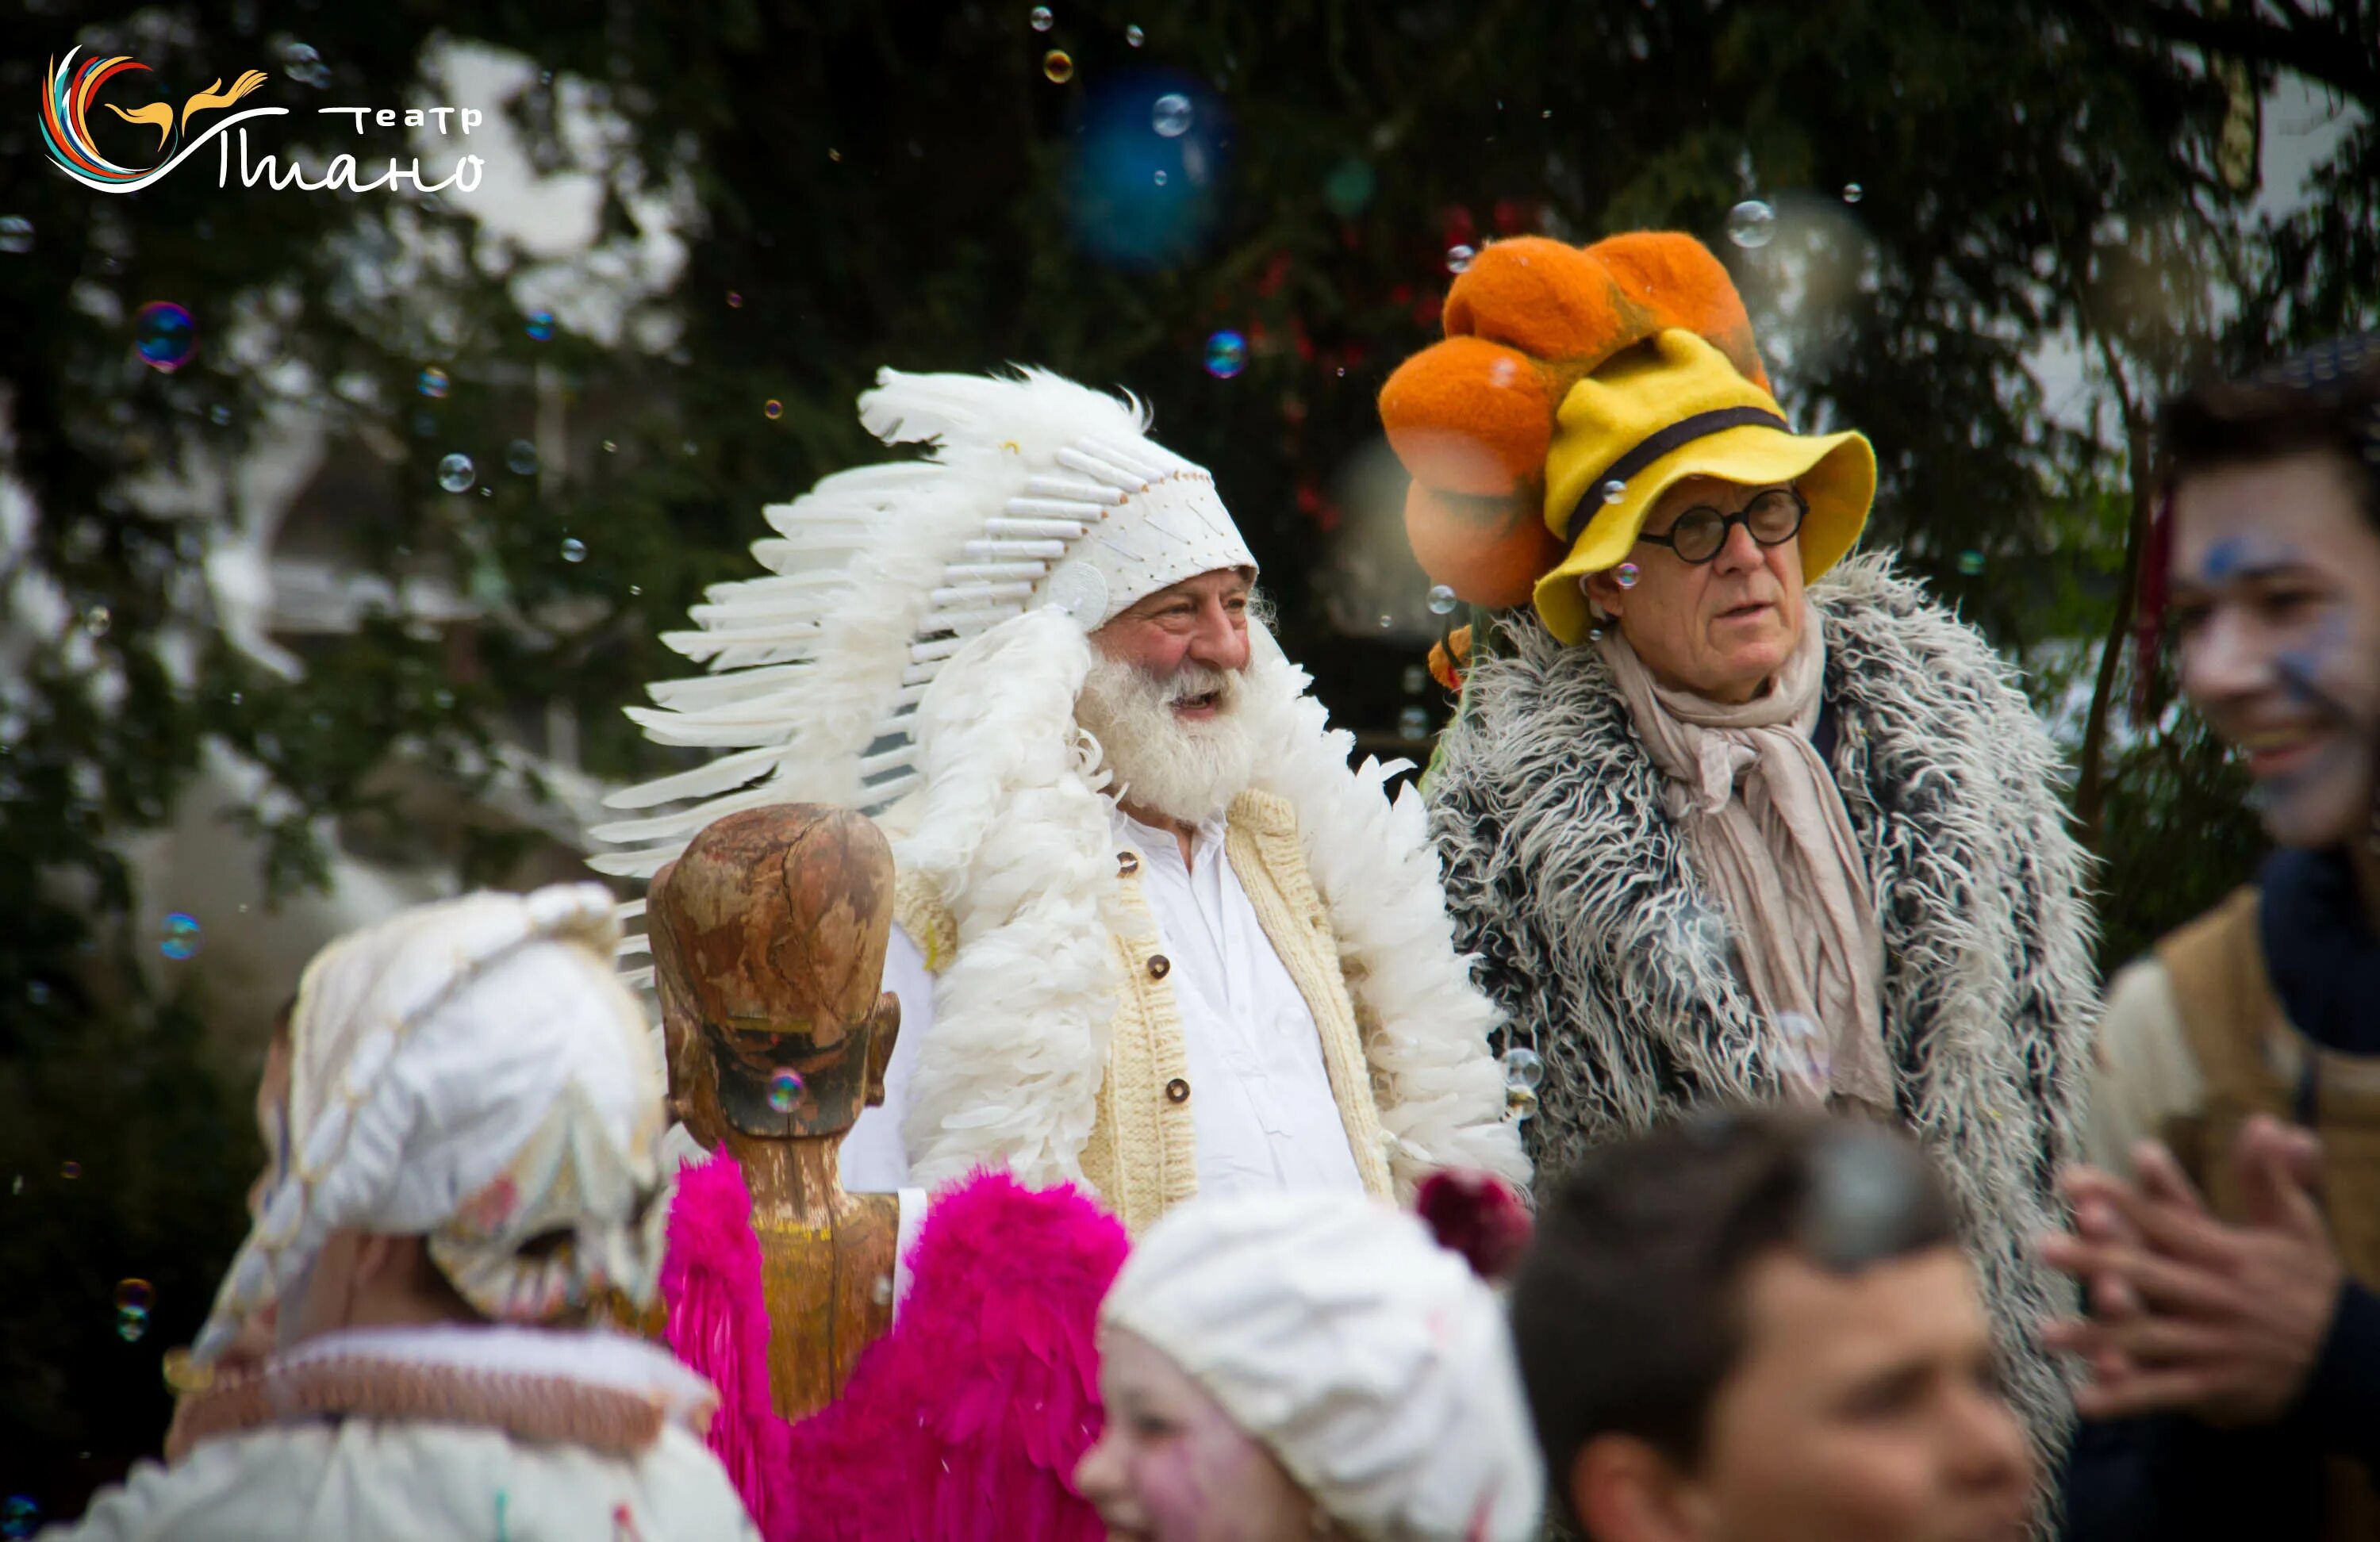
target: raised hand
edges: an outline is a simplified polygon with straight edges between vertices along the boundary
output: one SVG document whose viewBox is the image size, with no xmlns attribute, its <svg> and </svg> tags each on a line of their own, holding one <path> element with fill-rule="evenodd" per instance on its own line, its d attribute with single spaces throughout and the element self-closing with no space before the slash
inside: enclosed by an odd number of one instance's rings
<svg viewBox="0 0 2380 1542">
<path fill-rule="evenodd" d="M 2216 1219 L 2168 1150 L 2145 1142 L 2137 1153 L 2135 1184 L 2086 1166 L 2069 1172 L 2065 1185 L 2078 1213 L 2077 1231 L 2043 1239 L 2044 1258 L 2087 1283 L 2099 1316 L 2046 1324 L 2044 1343 L 2084 1359 L 2091 1379 L 2075 1393 L 2079 1412 L 2102 1418 L 2180 1410 L 2218 1424 L 2269 1422 L 2285 1412 L 2301 1390 L 2334 1316 L 2344 1271 L 2310 1189 L 2319 1153 L 2312 1136 L 2259 1115 L 2245 1125 L 2231 1153 L 2248 1218 L 2237 1227 Z"/>
</svg>

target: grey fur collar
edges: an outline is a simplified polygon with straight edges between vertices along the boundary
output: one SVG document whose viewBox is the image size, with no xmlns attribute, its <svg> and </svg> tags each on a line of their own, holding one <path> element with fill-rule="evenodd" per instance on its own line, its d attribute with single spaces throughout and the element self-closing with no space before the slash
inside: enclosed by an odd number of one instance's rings
<svg viewBox="0 0 2380 1542">
<path fill-rule="evenodd" d="M 2029 1240 L 2058 1213 L 2050 1185 L 2055 1165 L 2073 1156 L 2088 1032 L 2098 1015 L 2082 854 L 2055 791 L 2063 769 L 2006 666 L 1971 629 L 1876 556 L 1844 564 L 1809 591 L 1827 625 L 1826 694 L 1839 732 L 1832 770 L 1868 866 L 1887 955 L 1881 1002 L 1902 1119 L 1941 1160 L 1961 1204 L 2021 1403 L 2045 1448 L 2059 1446 L 2072 1415 L 2058 1375 L 2031 1346 L 2035 1324 L 2070 1303 L 2062 1281 L 2034 1260 Z M 1427 792 L 1459 946 L 1476 954 L 1475 977 L 1511 1017 L 1513 1042 L 1534 1042 L 1548 1069 L 1531 1139 L 1539 1174 L 1551 1181 L 1591 1146 L 1702 1102 L 1778 1099 L 1789 1062 L 1734 973 L 1727 923 L 1694 876 L 1682 831 L 1667 816 L 1655 771 L 1596 651 L 1560 646 L 1531 616 L 1512 629 L 1510 655 L 1476 662 Z"/>
</svg>

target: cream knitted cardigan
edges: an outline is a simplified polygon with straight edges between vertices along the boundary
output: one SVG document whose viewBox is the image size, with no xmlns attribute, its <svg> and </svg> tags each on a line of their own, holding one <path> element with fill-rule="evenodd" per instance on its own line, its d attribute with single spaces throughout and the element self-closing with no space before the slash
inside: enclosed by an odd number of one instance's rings
<svg viewBox="0 0 2380 1542">
<path fill-rule="evenodd" d="M 1191 1086 L 1171 967 L 1160 950 L 1155 924 L 1141 891 L 1142 867 L 1135 852 L 1117 853 L 1120 886 L 1113 911 L 1127 923 L 1110 931 L 1118 984 L 1116 1012 L 1093 1130 L 1080 1158 L 1083 1174 L 1135 1237 L 1162 1213 L 1196 1194 L 1194 1124 L 1197 1089 Z M 1368 1193 L 1385 1197 L 1392 1192 L 1386 1135 L 1355 1005 L 1331 937 L 1330 914 L 1316 891 L 1300 846 L 1294 810 L 1283 797 L 1251 790 L 1235 799 L 1228 814 L 1225 853 L 1268 938 L 1299 990 L 1316 1023 L 1327 1073 L 1359 1174 Z M 896 890 L 897 916 L 935 971 L 955 953 L 957 928 L 928 883 L 905 880 Z"/>
</svg>

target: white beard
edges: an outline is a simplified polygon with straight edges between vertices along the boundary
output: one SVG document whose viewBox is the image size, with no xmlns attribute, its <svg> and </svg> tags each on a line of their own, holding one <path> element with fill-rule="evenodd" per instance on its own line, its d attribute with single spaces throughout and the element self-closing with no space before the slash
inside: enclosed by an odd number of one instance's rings
<svg viewBox="0 0 2380 1542">
<path fill-rule="evenodd" d="M 1152 676 L 1131 663 L 1100 657 L 1090 671 L 1075 704 L 1075 722 L 1101 747 L 1103 767 L 1114 777 L 1108 792 L 1119 801 L 1194 825 L 1220 817 L 1254 779 L 1257 747 L 1245 710 L 1247 696 L 1245 674 L 1189 663 L 1169 677 Z M 1210 692 L 1220 693 L 1214 719 L 1186 722 L 1173 712 L 1176 702 Z"/>
</svg>

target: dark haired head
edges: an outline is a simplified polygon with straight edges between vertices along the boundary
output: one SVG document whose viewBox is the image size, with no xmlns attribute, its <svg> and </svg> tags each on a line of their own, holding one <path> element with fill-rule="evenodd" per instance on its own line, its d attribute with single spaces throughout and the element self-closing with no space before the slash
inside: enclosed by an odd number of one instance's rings
<svg viewBox="0 0 2380 1542">
<path fill-rule="evenodd" d="M 1772 1111 L 1707 1114 L 1593 1153 L 1574 1170 L 1539 1216 L 1535 1241 L 1513 1282 L 1510 1315 L 1526 1389 L 1552 1487 L 1568 1501 L 1566 1475 L 1587 1441 L 1606 1433 L 1633 1435 L 1686 1468 L 1700 1461 L 1707 1412 L 1743 1346 L 1743 1281 L 1756 1261 L 1782 1250 L 1838 1274 L 1954 1243 L 1953 1208 L 1925 1158 L 1905 1135 L 1884 1126 Z"/>
<path fill-rule="evenodd" d="M 2317 345 L 2239 380 L 2204 383 L 2168 402 L 2159 420 L 2159 445 L 2167 484 L 2220 467 L 2280 458 L 2309 451 L 2334 453 L 2360 473 L 2365 515 L 2380 524 L 2380 333 L 2366 333 Z"/>
<path fill-rule="evenodd" d="M 2380 331 L 2341 337 L 2302 350 L 2240 379 L 2206 382 L 2167 402 L 2158 419 L 2156 449 L 2161 489 L 2138 571 L 2138 602 L 2134 611 L 2135 716 L 2146 720 L 2155 711 L 2154 660 L 2161 645 L 2171 540 L 2170 503 L 2174 487 L 2186 479 L 2228 467 L 2277 460 L 2310 452 L 2334 454 L 2353 480 L 2364 517 L 2380 527 Z"/>
</svg>

